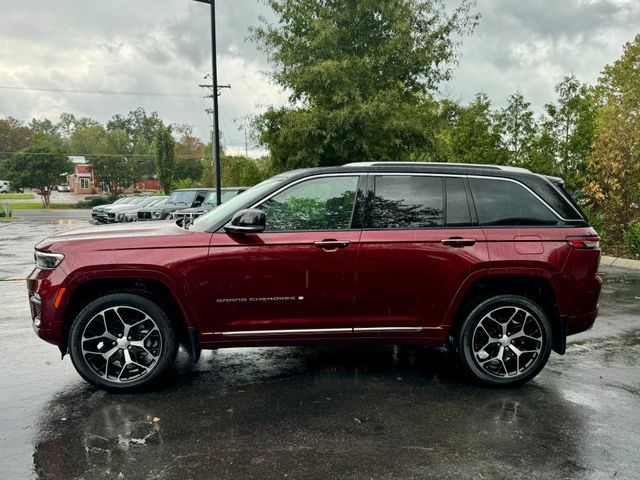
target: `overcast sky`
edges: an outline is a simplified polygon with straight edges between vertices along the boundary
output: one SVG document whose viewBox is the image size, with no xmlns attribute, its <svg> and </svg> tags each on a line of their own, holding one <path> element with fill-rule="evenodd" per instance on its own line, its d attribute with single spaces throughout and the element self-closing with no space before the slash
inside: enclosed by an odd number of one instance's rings
<svg viewBox="0 0 640 480">
<path fill-rule="evenodd" d="M 210 70 L 209 7 L 190 0 L 0 0 L 0 118 L 10 116 L 25 120 L 44 117 L 55 119 L 62 111 L 106 121 L 115 113 L 125 113 L 141 105 L 148 111 L 157 111 L 166 122 L 192 124 L 196 135 L 207 140 L 210 121 L 204 110 L 211 102 L 198 97 L 201 91 L 197 86 Z M 603 66 L 619 57 L 624 43 L 633 39 L 640 29 L 640 0 L 478 0 L 476 9 L 482 16 L 479 26 L 471 38 L 463 38 L 462 59 L 453 80 L 441 87 L 440 95 L 466 102 L 478 91 L 486 92 L 497 106 L 503 105 L 510 94 L 519 89 L 537 110 L 554 98 L 553 86 L 565 75 L 574 73 L 583 81 L 594 82 Z M 227 147 L 244 148 L 244 135 L 238 126 L 244 116 L 259 113 L 264 106 L 286 102 L 286 95 L 270 82 L 266 74 L 270 68 L 265 59 L 247 39 L 249 26 L 257 23 L 259 15 L 270 16 L 270 12 L 257 0 L 218 0 L 219 83 L 232 85 L 232 89 L 224 91 L 220 101 L 221 128 Z M 14 90 L 1 87 L 42 88 L 193 95 L 179 96 L 106 95 Z"/>
</svg>

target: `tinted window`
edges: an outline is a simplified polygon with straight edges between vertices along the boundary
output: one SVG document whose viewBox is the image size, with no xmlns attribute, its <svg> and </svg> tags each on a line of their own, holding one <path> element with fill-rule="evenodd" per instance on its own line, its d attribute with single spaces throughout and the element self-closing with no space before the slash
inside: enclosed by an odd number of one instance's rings
<svg viewBox="0 0 640 480">
<path fill-rule="evenodd" d="M 338 177 L 325 177 L 308 180 L 295 185 L 271 198 L 258 207 L 263 210 L 266 216 L 266 231 L 327 230 L 349 229 L 351 224 L 355 201 L 358 180 L 358 176 L 340 176 Z"/>
<path fill-rule="evenodd" d="M 471 224 L 471 216 L 467 196 L 462 178 L 446 178 L 446 224 L 449 226 L 462 226 Z"/>
<path fill-rule="evenodd" d="M 522 186 L 510 181 L 490 179 L 469 178 L 480 225 L 512 225 L 516 226 L 525 225 L 533 226 L 538 225 L 549 225 L 557 223 L 557 218 L 545 205 Z"/>
<path fill-rule="evenodd" d="M 372 228 L 399 229 L 407 229 L 443 226 L 443 179 L 439 177 L 417 176 L 374 176 L 374 196 L 371 207 L 371 218 L 370 223 Z"/>
<path fill-rule="evenodd" d="M 195 197 L 196 193 L 195 191 L 174 191 L 171 195 L 167 203 L 170 204 L 174 204 L 178 205 L 180 204 L 191 205 Z"/>
</svg>

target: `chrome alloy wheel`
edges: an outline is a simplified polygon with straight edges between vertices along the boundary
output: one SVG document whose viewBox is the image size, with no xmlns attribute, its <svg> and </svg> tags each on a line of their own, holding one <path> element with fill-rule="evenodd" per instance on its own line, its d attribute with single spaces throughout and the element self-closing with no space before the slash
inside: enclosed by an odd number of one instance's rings
<svg viewBox="0 0 640 480">
<path fill-rule="evenodd" d="M 149 374 L 157 364 L 162 352 L 163 345 L 162 336 L 156 322 L 148 315 L 142 311 L 129 306 L 114 306 L 101 311 L 88 321 L 82 333 L 81 344 L 82 356 L 86 364 L 99 376 L 111 382 L 124 383 L 135 381 Z"/>
<path fill-rule="evenodd" d="M 478 323 L 473 333 L 472 341 L 473 357 L 478 366 L 488 374 L 502 378 L 514 378 L 522 375 L 534 365 L 543 348 L 543 330 L 540 321 L 528 311 L 516 306 L 503 306 L 495 309 L 486 314 Z"/>
</svg>

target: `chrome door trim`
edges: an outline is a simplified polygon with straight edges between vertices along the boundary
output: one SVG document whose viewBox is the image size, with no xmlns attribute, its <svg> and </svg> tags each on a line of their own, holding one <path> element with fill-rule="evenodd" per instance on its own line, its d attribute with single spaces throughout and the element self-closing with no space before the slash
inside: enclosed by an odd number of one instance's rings
<svg viewBox="0 0 640 480">
<path fill-rule="evenodd" d="M 353 328 L 328 328 L 324 329 L 294 329 L 272 330 L 258 330 L 236 331 L 222 332 L 223 336 L 252 335 L 288 334 L 309 333 L 352 333 Z"/>
<path fill-rule="evenodd" d="M 423 327 L 359 327 L 355 328 L 325 328 L 321 329 L 317 328 L 303 329 L 260 330 L 233 331 L 225 332 L 219 332 L 224 336 L 238 336 L 263 335 L 296 334 L 334 333 L 347 333 L 370 332 L 412 331 L 415 332 L 422 331 Z"/>
<path fill-rule="evenodd" d="M 356 327 L 354 329 L 354 333 L 362 332 L 366 332 L 385 331 L 383 332 L 392 331 L 412 331 L 416 332 L 424 330 L 422 327 Z"/>
</svg>

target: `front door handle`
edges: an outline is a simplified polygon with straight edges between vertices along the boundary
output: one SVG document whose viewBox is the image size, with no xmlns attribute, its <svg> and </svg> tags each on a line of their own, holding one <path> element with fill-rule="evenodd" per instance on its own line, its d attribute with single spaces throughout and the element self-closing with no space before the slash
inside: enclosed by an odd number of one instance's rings
<svg viewBox="0 0 640 480">
<path fill-rule="evenodd" d="M 466 247 L 475 245 L 477 241 L 474 239 L 455 237 L 450 238 L 441 240 L 441 244 L 447 246 L 458 248 Z"/>
<path fill-rule="evenodd" d="M 349 241 L 338 240 L 330 239 L 319 241 L 313 242 L 316 247 L 326 251 L 336 251 L 339 249 L 347 248 L 351 242 Z"/>
</svg>

